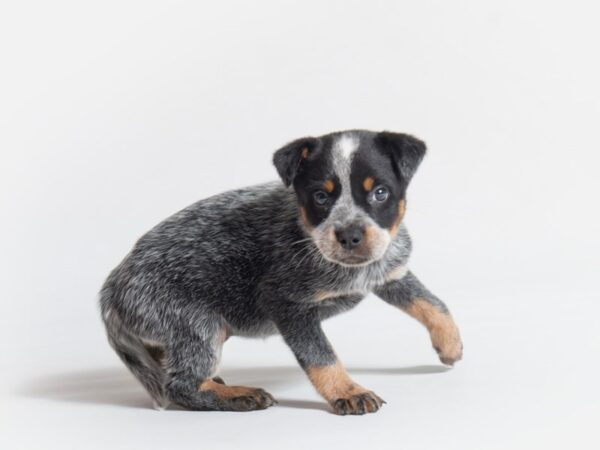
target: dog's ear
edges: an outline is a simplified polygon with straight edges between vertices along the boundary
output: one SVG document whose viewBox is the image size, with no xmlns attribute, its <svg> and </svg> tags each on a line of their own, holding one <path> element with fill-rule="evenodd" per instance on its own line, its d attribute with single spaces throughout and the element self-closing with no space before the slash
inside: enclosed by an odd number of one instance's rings
<svg viewBox="0 0 600 450">
<path fill-rule="evenodd" d="M 278 172 L 286 187 L 290 186 L 295 178 L 302 169 L 303 162 L 314 157 L 320 146 L 319 138 L 307 137 L 293 141 L 275 152 L 273 158 L 273 162 Z"/>
<path fill-rule="evenodd" d="M 402 179 L 408 184 L 408 183 L 416 171 L 426 153 L 426 146 L 424 142 L 410 135 L 401 133 L 396 133 L 384 131 L 378 134 L 375 139 L 376 146 L 389 156 L 392 161 L 394 171 Z"/>
</svg>

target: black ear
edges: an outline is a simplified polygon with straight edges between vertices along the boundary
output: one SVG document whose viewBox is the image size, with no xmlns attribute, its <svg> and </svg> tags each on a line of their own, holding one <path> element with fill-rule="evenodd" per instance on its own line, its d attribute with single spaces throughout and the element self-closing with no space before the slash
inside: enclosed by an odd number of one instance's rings
<svg viewBox="0 0 600 450">
<path fill-rule="evenodd" d="M 310 137 L 306 137 L 292 142 L 275 152 L 273 158 L 273 162 L 281 178 L 286 186 L 290 186 L 302 167 L 302 161 L 313 158 L 320 145 L 320 141 L 316 138 Z"/>
<path fill-rule="evenodd" d="M 426 152 L 426 146 L 424 142 L 408 134 L 388 132 L 385 131 L 378 134 L 375 139 L 376 145 L 391 158 L 395 172 L 408 183 L 416 171 Z"/>
</svg>

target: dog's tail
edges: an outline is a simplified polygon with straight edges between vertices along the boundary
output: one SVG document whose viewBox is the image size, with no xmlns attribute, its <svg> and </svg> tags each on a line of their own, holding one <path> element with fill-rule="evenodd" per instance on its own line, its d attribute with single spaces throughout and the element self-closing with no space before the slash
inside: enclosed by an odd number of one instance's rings
<svg viewBox="0 0 600 450">
<path fill-rule="evenodd" d="M 123 362 L 149 393 L 153 400 L 155 408 L 161 410 L 167 407 L 169 403 L 165 392 L 166 372 L 160 363 L 164 358 L 164 351 L 161 347 L 150 344 L 126 330 L 117 312 L 101 300 L 102 317 L 106 327 L 109 343 Z"/>
</svg>

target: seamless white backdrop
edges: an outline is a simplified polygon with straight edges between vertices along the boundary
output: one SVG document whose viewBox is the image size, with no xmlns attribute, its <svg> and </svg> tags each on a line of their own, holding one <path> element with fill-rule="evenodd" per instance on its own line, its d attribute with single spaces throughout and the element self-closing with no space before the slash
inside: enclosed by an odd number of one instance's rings
<svg viewBox="0 0 600 450">
<path fill-rule="evenodd" d="M 598 208 L 600 153 L 600 70 L 597 2 L 511 1 L 378 1 L 64 2 L 5 1 L 0 7 L 0 292 L 2 396 L 0 407 L 0 444 L 7 449 L 62 448 L 323 448 L 328 446 L 426 449 L 598 448 L 597 425 L 599 414 L 598 362 L 600 218 Z M 411 268 L 451 307 L 465 340 L 465 360 L 449 372 L 440 366 L 421 327 L 374 297 L 324 325 L 333 344 L 354 377 L 389 401 L 379 413 L 363 417 L 334 417 L 310 387 L 280 338 L 229 341 L 224 350 L 223 375 L 227 382 L 263 386 L 281 400 L 277 408 L 248 414 L 151 411 L 149 400 L 108 347 L 96 308 L 96 294 L 103 280 L 139 236 L 162 219 L 204 196 L 276 178 L 270 162 L 272 151 L 294 138 L 350 128 L 386 129 L 413 133 L 428 142 L 429 153 L 410 187 L 407 220 L 415 245 Z"/>
</svg>

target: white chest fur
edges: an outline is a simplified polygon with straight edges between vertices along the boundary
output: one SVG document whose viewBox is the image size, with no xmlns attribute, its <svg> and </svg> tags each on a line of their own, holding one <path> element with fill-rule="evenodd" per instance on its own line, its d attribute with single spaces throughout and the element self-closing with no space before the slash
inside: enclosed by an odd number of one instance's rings
<svg viewBox="0 0 600 450">
<path fill-rule="evenodd" d="M 374 274 L 367 271 L 362 272 L 359 276 L 352 280 L 346 285 L 335 289 L 320 291 L 315 294 L 314 300 L 318 302 L 334 298 L 352 295 L 367 295 L 375 286 L 384 284 L 388 282 L 400 280 L 407 274 L 409 268 L 405 265 L 399 265 L 385 273 L 375 274 L 379 276 L 373 276 Z"/>
</svg>

